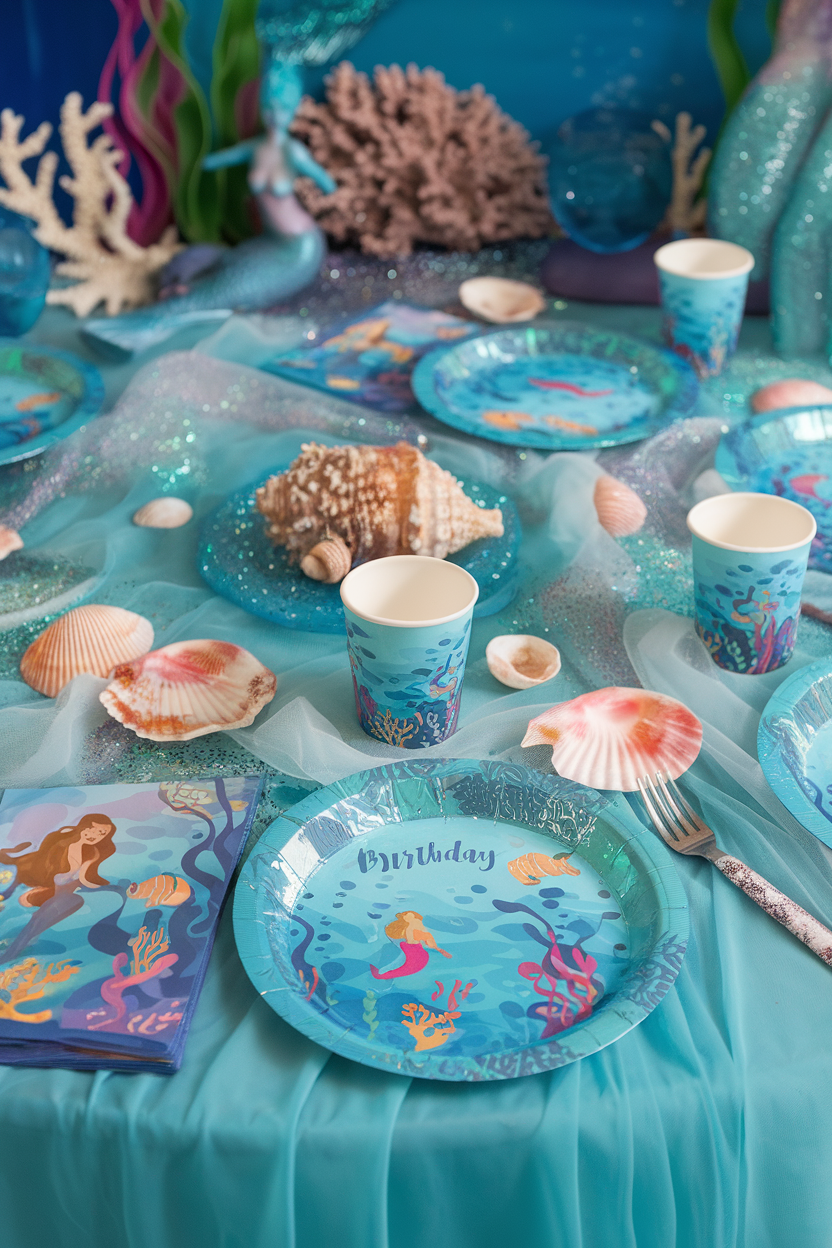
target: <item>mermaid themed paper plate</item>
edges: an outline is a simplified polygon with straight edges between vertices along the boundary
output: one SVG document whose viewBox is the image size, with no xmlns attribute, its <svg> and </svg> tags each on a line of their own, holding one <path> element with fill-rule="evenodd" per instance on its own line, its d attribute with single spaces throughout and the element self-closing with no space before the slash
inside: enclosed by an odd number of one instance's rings
<svg viewBox="0 0 832 1248">
<path fill-rule="evenodd" d="M 611 800 L 588 788 L 517 765 L 471 760 L 425 760 L 398 763 L 354 775 L 306 798 L 267 828 L 243 869 L 235 894 L 234 928 L 241 959 L 257 990 L 278 1014 L 322 1046 L 364 1064 L 407 1075 L 459 1081 L 502 1080 L 558 1067 L 601 1049 L 642 1021 L 671 987 L 683 958 L 689 925 L 685 895 L 666 847 L 637 821 L 623 797 Z"/>
<path fill-rule="evenodd" d="M 0 339 L 0 464 L 11 463 L 39 453 L 75 431 L 98 413 L 104 398 L 104 386 L 98 370 L 70 353 L 56 349 L 22 343 L 15 339 Z"/>
<path fill-rule="evenodd" d="M 327 633 L 344 633 L 345 623 L 338 584 L 328 585 L 310 579 L 290 562 L 286 550 L 274 547 L 265 534 L 265 519 L 255 507 L 255 490 L 270 474 L 284 471 L 288 462 L 264 472 L 257 481 L 231 495 L 205 519 L 201 528 L 197 567 L 211 588 L 248 612 L 288 628 Z M 522 536 L 519 518 L 511 500 L 488 485 L 459 480 L 465 491 L 482 508 L 503 510 L 503 537 L 479 539 L 448 559 L 469 571 L 477 581 L 481 592 L 474 613 L 477 618 L 494 614 L 509 604 L 517 589 L 517 556 Z"/>
<path fill-rule="evenodd" d="M 798 822 L 828 846 L 832 847 L 832 661 L 825 659 L 797 670 L 779 686 L 764 709 L 758 729 L 758 757 L 765 777 L 773 791 Z"/>
<path fill-rule="evenodd" d="M 692 368 L 673 353 L 615 331 L 595 330 L 577 323 L 564 323 L 509 327 L 427 354 L 417 365 L 411 378 L 414 392 L 421 405 L 446 424 L 490 440 L 544 450 L 566 450 L 605 447 L 649 437 L 674 419 L 691 414 L 700 387 Z"/>
<path fill-rule="evenodd" d="M 716 453 L 715 466 L 732 489 L 780 495 L 804 506 L 814 515 L 818 526 L 808 565 L 828 572 L 832 571 L 832 404 L 812 407 L 799 407 L 764 413 L 736 426 L 723 435 Z"/>
</svg>

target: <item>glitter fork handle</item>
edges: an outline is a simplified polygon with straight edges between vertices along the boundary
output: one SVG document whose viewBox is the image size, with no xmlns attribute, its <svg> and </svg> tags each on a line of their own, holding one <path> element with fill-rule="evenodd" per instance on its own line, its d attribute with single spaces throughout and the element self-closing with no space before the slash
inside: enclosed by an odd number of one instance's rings
<svg viewBox="0 0 832 1248">
<path fill-rule="evenodd" d="M 805 944 L 828 965 L 832 966 L 832 932 L 809 913 L 737 858 L 729 855 L 723 855 L 712 860 L 722 873 L 733 883 L 741 889 L 768 914 Z"/>
</svg>

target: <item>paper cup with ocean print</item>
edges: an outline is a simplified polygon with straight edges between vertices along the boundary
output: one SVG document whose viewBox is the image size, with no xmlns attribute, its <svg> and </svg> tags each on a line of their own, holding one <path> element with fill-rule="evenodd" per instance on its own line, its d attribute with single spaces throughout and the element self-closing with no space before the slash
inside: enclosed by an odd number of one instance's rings
<svg viewBox="0 0 832 1248">
<path fill-rule="evenodd" d="M 658 271 L 663 317 L 663 333 L 669 346 L 693 366 L 700 378 L 719 374 L 725 361 L 735 349 L 743 314 L 750 271 L 755 263 L 753 255 L 742 246 L 722 240 L 701 238 L 676 240 L 659 248 L 654 256 Z"/>
<path fill-rule="evenodd" d="M 477 582 L 468 572 L 454 564 L 430 557 L 405 555 L 377 559 L 354 568 L 340 584 L 345 613 L 347 637 L 359 722 L 364 732 L 381 741 L 406 749 L 426 748 L 446 740 L 456 729 L 474 606 L 479 592 Z"/>
<path fill-rule="evenodd" d="M 761 674 L 782 667 L 793 654 L 800 611 L 800 595 L 816 523 L 810 512 L 799 504 L 775 495 L 738 492 L 705 499 L 688 512 L 687 523 L 693 537 L 693 568 L 696 630 L 716 663 L 731 672 Z"/>
</svg>

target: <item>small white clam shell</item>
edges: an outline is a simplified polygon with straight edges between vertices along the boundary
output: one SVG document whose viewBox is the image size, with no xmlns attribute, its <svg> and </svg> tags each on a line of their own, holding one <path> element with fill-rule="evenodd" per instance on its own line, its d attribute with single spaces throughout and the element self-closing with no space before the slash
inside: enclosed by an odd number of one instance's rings
<svg viewBox="0 0 832 1248">
<path fill-rule="evenodd" d="M 251 724 L 262 707 L 275 696 L 276 676 L 249 652 L 233 643 L 203 639 L 174 643 L 118 666 L 112 673 L 112 681 L 99 697 L 109 714 L 141 737 L 157 741 L 184 741 L 216 731 L 236 729 Z"/>
<path fill-rule="evenodd" d="M 177 528 L 186 524 L 193 517 L 193 509 L 185 500 L 169 496 L 165 496 L 150 501 L 137 510 L 133 517 L 133 522 L 140 527 L 167 529 Z"/>
<path fill-rule="evenodd" d="M 4 559 L 12 552 L 23 548 L 24 544 L 22 539 L 15 529 L 5 526 L 0 526 L 0 562 Z"/>
<path fill-rule="evenodd" d="M 147 653 L 153 643 L 154 631 L 150 622 L 142 616 L 118 607 L 100 604 L 90 604 L 75 608 L 57 619 L 31 643 L 21 659 L 20 670 L 23 680 L 40 693 L 53 698 L 77 675 L 84 673 L 105 677 L 119 665 Z"/>
<path fill-rule="evenodd" d="M 504 685 L 516 689 L 525 689 L 551 680 L 561 669 L 561 658 L 558 649 L 548 641 L 532 635 L 502 635 L 491 639 L 486 648 L 486 660 L 491 674 Z"/>
<path fill-rule="evenodd" d="M 647 510 L 641 499 L 628 485 L 609 475 L 603 475 L 597 480 L 594 492 L 594 503 L 600 524 L 615 538 L 634 534 L 641 528 L 647 516 Z"/>
<path fill-rule="evenodd" d="M 502 278 L 484 276 L 466 280 L 459 287 L 459 298 L 464 307 L 483 319 L 497 324 L 520 322 L 531 320 L 545 308 L 545 300 L 536 288 L 526 283 Z"/>
</svg>

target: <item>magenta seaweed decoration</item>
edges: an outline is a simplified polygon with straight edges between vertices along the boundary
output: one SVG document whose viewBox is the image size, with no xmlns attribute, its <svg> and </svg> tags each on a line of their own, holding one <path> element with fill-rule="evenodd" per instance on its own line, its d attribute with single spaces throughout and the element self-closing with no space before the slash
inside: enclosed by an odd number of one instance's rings
<svg viewBox="0 0 832 1248">
<path fill-rule="evenodd" d="M 113 977 L 103 983 L 100 990 L 101 998 L 116 1010 L 115 1015 L 108 1019 L 88 1026 L 88 1030 L 124 1030 L 118 1026 L 127 1014 L 127 1006 L 121 997 L 127 987 L 140 983 L 160 975 L 178 961 L 178 954 L 162 954 L 143 970 L 124 976 L 121 971 L 129 962 L 128 953 L 120 952 L 113 960 Z"/>
</svg>

